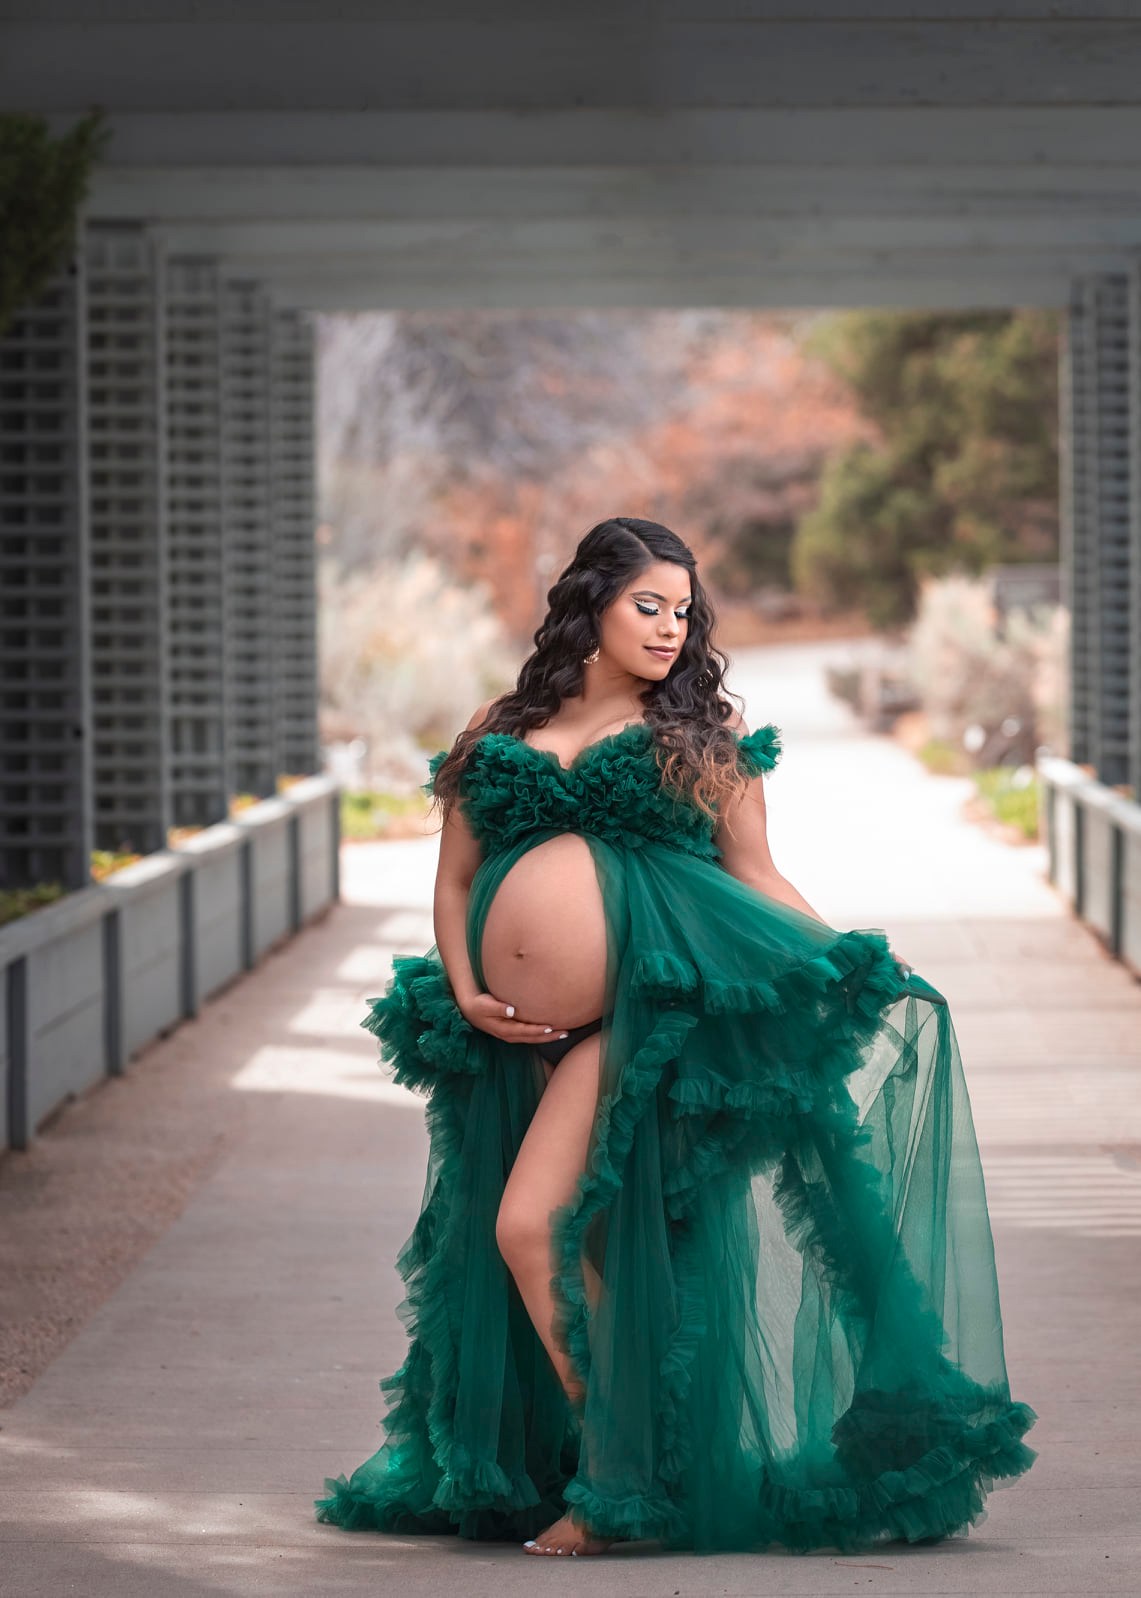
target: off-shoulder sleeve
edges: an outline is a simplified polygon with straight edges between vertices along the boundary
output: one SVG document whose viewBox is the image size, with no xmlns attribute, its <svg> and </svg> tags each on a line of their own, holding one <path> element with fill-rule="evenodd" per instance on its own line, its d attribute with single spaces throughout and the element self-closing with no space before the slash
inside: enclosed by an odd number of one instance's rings
<svg viewBox="0 0 1141 1598">
<path fill-rule="evenodd" d="M 429 777 L 427 782 L 421 784 L 421 791 L 428 795 L 432 794 L 435 775 L 450 751 L 448 748 L 442 748 L 430 757 L 428 763 Z"/>
<path fill-rule="evenodd" d="M 751 777 L 770 771 L 776 766 L 781 754 L 781 730 L 773 724 L 767 724 L 738 739 L 739 764 Z"/>
</svg>

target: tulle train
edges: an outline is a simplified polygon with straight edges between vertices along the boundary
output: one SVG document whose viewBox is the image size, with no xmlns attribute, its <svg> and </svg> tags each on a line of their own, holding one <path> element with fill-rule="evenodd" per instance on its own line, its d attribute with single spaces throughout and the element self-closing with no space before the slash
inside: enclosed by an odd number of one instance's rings
<svg viewBox="0 0 1141 1598">
<path fill-rule="evenodd" d="M 881 930 L 835 930 L 736 881 L 718 865 L 654 843 L 628 849 L 589 837 L 607 912 L 609 947 L 600 1090 L 587 1160 L 573 1200 L 552 1214 L 552 1275 L 558 1340 L 571 1356 L 586 1398 L 569 1403 L 494 1242 L 498 1199 L 546 1079 L 536 1053 L 471 1028 L 455 1006 L 438 951 L 395 959 L 391 982 L 365 1018 L 395 1079 L 425 1094 L 430 1153 L 423 1211 L 397 1262 L 408 1292 L 399 1310 L 410 1337 L 404 1364 L 380 1385 L 389 1398 L 385 1444 L 349 1477 L 328 1478 L 316 1515 L 341 1527 L 514 1539 L 530 1537 L 572 1506 L 596 1533 L 692 1549 L 865 1549 L 885 1540 L 935 1541 L 981 1522 L 987 1492 L 1027 1471 L 1037 1454 L 1022 1440 L 1037 1415 L 1010 1395 L 984 1182 L 957 1042 L 945 998 L 915 972 L 904 981 Z M 467 934 L 475 972 L 484 919 L 499 881 L 542 832 L 485 861 L 472 887 Z M 587 1298 L 584 1258 L 602 1279 L 597 1304 Z"/>
</svg>

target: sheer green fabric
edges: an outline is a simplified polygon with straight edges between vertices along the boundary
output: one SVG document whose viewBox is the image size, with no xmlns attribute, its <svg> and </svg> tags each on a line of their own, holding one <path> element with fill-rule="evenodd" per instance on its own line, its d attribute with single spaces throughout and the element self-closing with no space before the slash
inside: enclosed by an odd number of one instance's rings
<svg viewBox="0 0 1141 1598">
<path fill-rule="evenodd" d="M 865 1549 L 885 1540 L 936 1541 L 985 1520 L 985 1494 L 1026 1471 L 1037 1455 L 1022 1439 L 1038 1416 L 1010 1394 L 983 1177 L 956 1037 L 945 998 L 915 972 L 905 977 L 880 929 L 834 930 L 736 880 L 720 864 L 709 818 L 661 789 L 650 730 L 638 722 L 586 749 L 571 767 L 507 734 L 484 735 L 464 772 L 461 801 L 484 854 L 469 897 L 468 946 L 478 980 L 482 927 L 499 883 L 524 851 L 568 828 L 587 837 L 607 910 L 608 962 L 600 1087 L 587 1164 L 573 1200 L 551 1216 L 556 1332 L 583 1383 L 584 1401 L 569 1403 L 494 1242 L 502 1188 L 546 1080 L 537 1052 L 472 1028 L 456 1007 L 438 950 L 394 959 L 392 979 L 364 1019 L 395 1079 L 425 1094 L 430 1156 L 422 1212 L 397 1262 L 408 1291 L 399 1312 L 410 1335 L 406 1359 L 380 1386 L 389 1399 L 384 1446 L 350 1475 L 327 1479 L 316 1517 L 349 1528 L 526 1539 L 572 1506 L 596 1533 L 692 1549 Z M 780 754 L 779 729 L 769 725 L 738 740 L 742 766 L 753 776 L 772 770 Z M 584 1257 L 602 1278 L 596 1306 L 584 1291 Z"/>
</svg>

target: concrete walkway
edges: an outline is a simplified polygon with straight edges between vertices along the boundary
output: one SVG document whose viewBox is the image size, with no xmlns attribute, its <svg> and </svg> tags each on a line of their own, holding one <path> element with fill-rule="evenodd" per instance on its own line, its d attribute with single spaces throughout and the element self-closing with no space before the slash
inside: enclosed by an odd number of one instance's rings
<svg viewBox="0 0 1141 1598">
<path fill-rule="evenodd" d="M 169 1125 L 172 1103 L 225 1134 L 222 1155 L 203 1167 L 184 1209 L 23 1396 L 0 1414 L 0 1591 L 22 1598 L 196 1598 L 224 1594 L 308 1598 L 375 1592 L 528 1595 L 552 1582 L 597 1594 L 1082 1594 L 1141 1590 L 1141 1052 L 1141 988 L 1068 917 L 1044 882 L 1042 850 L 1007 847 L 958 819 L 967 781 L 930 778 L 889 740 L 865 736 L 822 692 L 818 667 L 830 648 L 773 650 L 738 660 L 732 684 L 745 693 L 751 727 L 772 719 L 785 729 L 785 757 L 766 788 L 776 863 L 835 926 L 884 927 L 899 952 L 949 996 L 962 1045 L 991 1203 L 1013 1392 L 1041 1414 L 1029 1438 L 1041 1456 L 1025 1480 L 993 1493 L 986 1525 L 936 1548 L 891 1547 L 868 1555 L 617 1556 L 540 1567 L 515 1548 L 345 1533 L 313 1522 L 311 1504 L 326 1475 L 350 1470 L 380 1443 L 378 1378 L 398 1366 L 405 1346 L 394 1257 L 418 1213 L 425 1175 L 421 1101 L 386 1083 L 360 1020 L 394 953 L 428 946 L 435 840 L 345 849 L 346 904 L 130 1067 Z M 43 1138 L 65 1140 L 85 1121 L 77 1104 Z M 0 1171 L 0 1224 L 22 1224 L 3 1200 L 20 1178 Z"/>
</svg>

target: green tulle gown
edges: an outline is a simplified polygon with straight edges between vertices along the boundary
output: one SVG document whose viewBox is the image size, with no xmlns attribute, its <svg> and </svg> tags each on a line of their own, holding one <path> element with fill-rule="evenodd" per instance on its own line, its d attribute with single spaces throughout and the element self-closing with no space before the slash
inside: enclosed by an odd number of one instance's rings
<svg viewBox="0 0 1141 1598">
<path fill-rule="evenodd" d="M 438 951 L 394 959 L 392 980 L 364 1018 L 396 1080 L 424 1094 L 431 1150 L 422 1212 L 396 1261 L 408 1291 L 399 1311 L 410 1336 L 405 1362 L 380 1385 L 388 1397 L 384 1445 L 349 1477 L 328 1478 L 316 1517 L 347 1528 L 523 1541 L 574 1506 L 598 1535 L 657 1539 L 678 1550 L 864 1548 L 888 1539 L 937 1540 L 984 1520 L 986 1492 L 1026 1471 L 1037 1455 L 1022 1439 L 1038 1416 L 1010 1395 L 985 1187 L 956 1037 L 945 998 L 916 972 L 904 979 L 882 930 L 838 931 L 743 884 L 722 868 L 709 817 L 661 787 L 651 731 L 640 721 L 587 747 L 570 766 L 504 732 L 483 735 L 461 779 L 463 810 L 484 854 L 469 895 L 468 947 L 477 981 L 482 928 L 498 885 L 524 851 L 566 829 L 584 834 L 594 858 L 608 919 L 607 995 L 600 1088 L 588 1159 L 573 1199 L 551 1216 L 556 1331 L 585 1387 L 582 1406 L 568 1402 L 494 1241 L 502 1188 L 546 1080 L 538 1054 L 473 1028 L 457 1009 Z M 780 754 L 779 730 L 770 724 L 738 739 L 740 761 L 751 776 L 772 770 Z M 584 1256 L 603 1281 L 595 1310 L 584 1293 Z"/>
</svg>

